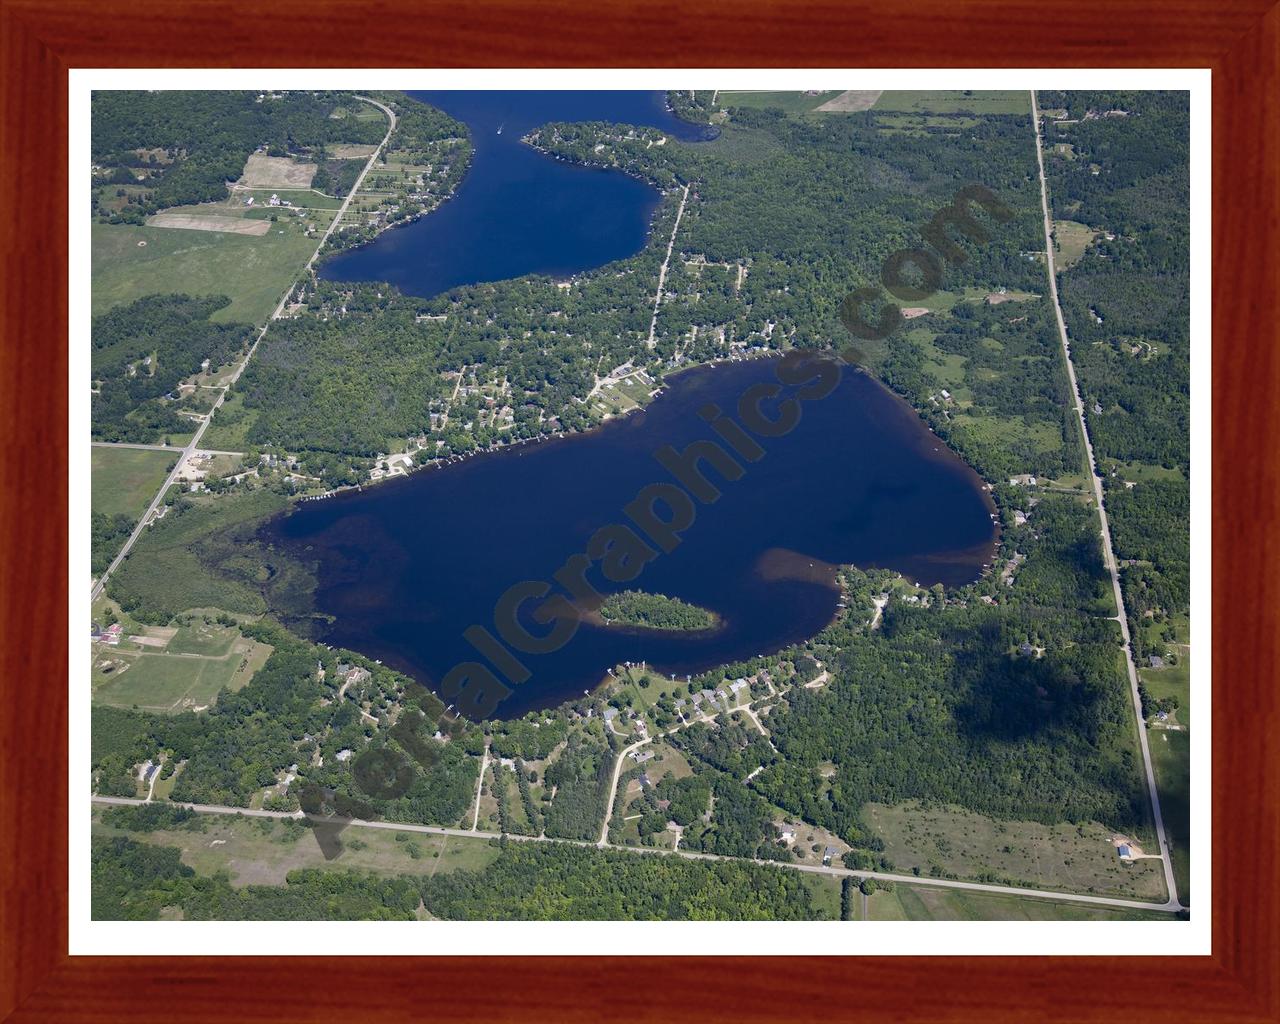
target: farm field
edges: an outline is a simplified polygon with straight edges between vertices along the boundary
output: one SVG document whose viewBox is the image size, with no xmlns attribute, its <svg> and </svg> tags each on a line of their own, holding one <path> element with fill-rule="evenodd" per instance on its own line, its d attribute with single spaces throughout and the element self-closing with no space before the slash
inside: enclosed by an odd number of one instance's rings
<svg viewBox="0 0 1280 1024">
<path fill-rule="evenodd" d="M 91 506 L 93 511 L 111 516 L 123 514 L 136 521 L 144 512 L 167 474 L 169 467 L 177 458 L 177 453 L 151 450 L 94 446 L 91 457 Z"/>
<path fill-rule="evenodd" d="M 1013 90 L 981 91 L 963 90 L 898 91 L 884 91 L 872 109 L 876 111 L 894 111 L 943 114 L 960 113 L 989 114 L 1030 114 L 1030 98 L 1028 92 Z"/>
<path fill-rule="evenodd" d="M 1001 821 L 956 808 L 923 808 L 912 802 L 897 805 L 867 804 L 864 810 L 868 822 L 885 843 L 885 853 L 900 873 L 918 868 L 927 875 L 935 866 L 949 877 L 986 881 L 994 877 L 1018 886 L 1156 900 L 1164 898 L 1163 877 L 1158 860 L 1137 860 L 1127 865 L 1121 863 L 1110 840 L 1117 833 L 1097 823 L 1046 825 L 1025 821 Z"/>
<path fill-rule="evenodd" d="M 308 237 L 295 214 L 272 224 L 267 234 L 256 236 L 216 231 L 197 231 L 148 226 L 94 224 L 92 230 L 92 310 L 95 315 L 150 294 L 181 293 L 200 295 L 227 294 L 233 301 L 211 317 L 216 321 L 245 321 L 262 324 L 318 245 L 318 239 Z M 306 221 L 323 229 L 328 224 L 328 214 L 311 214 Z"/>
</svg>

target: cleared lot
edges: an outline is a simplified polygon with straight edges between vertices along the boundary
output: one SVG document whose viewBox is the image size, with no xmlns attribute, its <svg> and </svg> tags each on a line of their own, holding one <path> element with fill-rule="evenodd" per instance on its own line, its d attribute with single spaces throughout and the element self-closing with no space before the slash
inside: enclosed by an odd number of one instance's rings
<svg viewBox="0 0 1280 1024">
<path fill-rule="evenodd" d="M 300 163 L 288 157 L 273 157 L 258 153 L 249 155 L 239 184 L 248 187 L 273 188 L 309 188 L 318 166 L 313 163 Z"/>
<path fill-rule="evenodd" d="M 270 227 L 270 222 L 263 220 L 250 220 L 241 218 L 202 216 L 164 212 L 154 215 L 148 219 L 147 224 L 152 227 L 222 232 L 259 236 L 266 234 Z"/>
</svg>

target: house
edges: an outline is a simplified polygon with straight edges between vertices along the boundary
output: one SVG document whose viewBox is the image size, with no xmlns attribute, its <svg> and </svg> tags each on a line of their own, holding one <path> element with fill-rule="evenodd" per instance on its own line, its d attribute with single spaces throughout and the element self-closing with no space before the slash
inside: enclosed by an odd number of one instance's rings
<svg viewBox="0 0 1280 1024">
<path fill-rule="evenodd" d="M 337 760 L 345 762 L 347 760 L 352 756 L 352 750 L 348 748 L 344 748 L 335 755 Z"/>
<path fill-rule="evenodd" d="M 664 810 L 664 811 L 668 809 L 671 801 L 668 799 L 661 799 L 657 801 L 657 806 L 659 810 Z"/>
<path fill-rule="evenodd" d="M 837 848 L 832 846 L 826 846 L 823 854 L 822 865 L 829 866 L 832 862 L 833 858 L 838 855 L 839 852 Z"/>
<path fill-rule="evenodd" d="M 269 200 L 269 205 L 273 207 L 277 207 L 281 205 L 281 201 L 278 195 L 273 193 Z"/>
<path fill-rule="evenodd" d="M 652 785 L 647 773 L 643 773 L 637 778 L 643 788 L 648 788 Z"/>
<path fill-rule="evenodd" d="M 1164 660 L 1162 656 L 1152 655 L 1149 658 L 1149 664 L 1152 669 L 1159 669 L 1164 667 Z"/>
<path fill-rule="evenodd" d="M 1121 860 L 1132 860 L 1132 852 L 1131 847 L 1127 844 L 1122 843 L 1117 846 L 1117 854 Z"/>
<path fill-rule="evenodd" d="M 1034 653 L 1034 649 L 1029 641 L 1023 641 L 1019 648 L 1019 653 L 1025 657 L 1029 657 Z"/>
<path fill-rule="evenodd" d="M 784 843 L 790 844 L 794 842 L 796 838 L 796 834 L 795 827 L 790 825 L 779 826 L 780 838 Z"/>
<path fill-rule="evenodd" d="M 1009 485 L 1036 486 L 1037 480 L 1035 476 L 1031 474 L 1019 474 L 1009 478 Z"/>
</svg>

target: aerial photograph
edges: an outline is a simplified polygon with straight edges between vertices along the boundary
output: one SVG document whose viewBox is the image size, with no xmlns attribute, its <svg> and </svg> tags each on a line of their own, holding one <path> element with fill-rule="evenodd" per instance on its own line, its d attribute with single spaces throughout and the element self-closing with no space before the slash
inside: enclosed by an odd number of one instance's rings
<svg viewBox="0 0 1280 1024">
<path fill-rule="evenodd" d="M 89 130 L 89 239 L 90 575 L 73 566 L 72 586 L 91 591 L 89 686 L 71 694 L 91 723 L 90 812 L 93 921 L 1185 921 L 1191 917 L 1190 102 L 1188 91 L 603 91 L 165 90 L 93 92 Z"/>
</svg>

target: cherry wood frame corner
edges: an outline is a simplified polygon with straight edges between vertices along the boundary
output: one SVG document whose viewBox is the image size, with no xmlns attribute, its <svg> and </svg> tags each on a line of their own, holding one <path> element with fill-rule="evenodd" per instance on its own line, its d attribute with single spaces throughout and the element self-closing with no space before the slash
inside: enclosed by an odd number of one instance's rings
<svg viewBox="0 0 1280 1024">
<path fill-rule="evenodd" d="M 116 1021 L 146 1018 L 215 1021 L 403 1020 L 427 1015 L 451 1021 L 766 1020 L 782 1005 L 800 1016 L 835 1020 L 1098 1021 L 1127 1017 L 1173 1022 L 1280 1021 L 1280 891 L 1277 887 L 1280 817 L 1277 694 L 1280 401 L 1280 266 L 1276 258 L 1280 211 L 1280 10 L 1271 0 L 1075 0 L 886 0 L 882 3 L 742 0 L 731 7 L 657 0 L 500 0 L 485 4 L 282 0 L 270 9 L 277 22 L 305 32 L 260 32 L 249 5 L 207 0 L 0 0 L 0 45 L 4 82 L 0 145 L 4 273 L 0 357 L 0 628 L 7 660 L 0 685 L 0 1021 Z M 624 949 L 597 958 L 396 958 L 70 957 L 67 952 L 67 483 L 59 456 L 67 450 L 67 104 L 70 67 L 1208 67 L 1213 72 L 1213 678 L 1213 953 L 1207 957 L 976 958 L 637 958 Z"/>
</svg>

